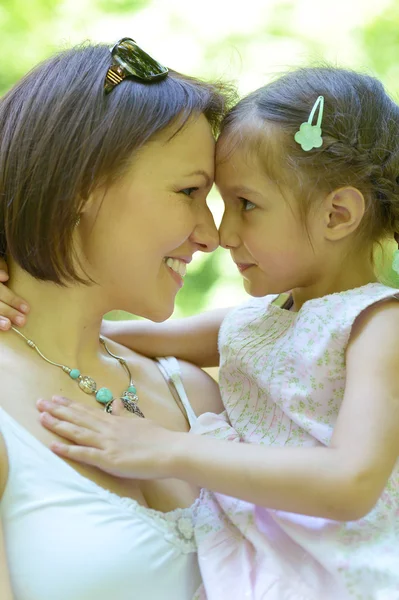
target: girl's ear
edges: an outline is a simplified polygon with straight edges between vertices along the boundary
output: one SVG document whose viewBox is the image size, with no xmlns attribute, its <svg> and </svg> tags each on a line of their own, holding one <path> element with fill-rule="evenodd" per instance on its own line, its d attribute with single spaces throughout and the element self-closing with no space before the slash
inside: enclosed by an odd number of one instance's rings
<svg viewBox="0 0 399 600">
<path fill-rule="evenodd" d="M 325 200 L 325 215 L 324 219 L 326 227 L 325 232 L 326 239 L 333 241 L 343 239 L 355 231 L 360 224 L 365 212 L 365 202 L 363 194 L 356 188 L 348 186 L 335 190 L 328 195 Z"/>
</svg>

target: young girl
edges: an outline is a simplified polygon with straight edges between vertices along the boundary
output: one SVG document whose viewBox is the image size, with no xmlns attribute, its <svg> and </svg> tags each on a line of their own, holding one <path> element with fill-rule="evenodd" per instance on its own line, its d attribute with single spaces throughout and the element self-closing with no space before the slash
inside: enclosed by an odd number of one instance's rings
<svg viewBox="0 0 399 600">
<path fill-rule="evenodd" d="M 319 68 L 294 71 L 246 97 L 228 115 L 218 142 L 216 182 L 226 206 L 219 237 L 243 276 L 245 288 L 253 299 L 224 316 L 219 312 L 161 325 L 141 323 L 106 325 L 109 334 L 147 354 L 172 354 L 204 366 L 214 364 L 220 351 L 219 381 L 225 410 L 221 415 L 203 414 L 191 430 L 195 435 L 167 431 L 145 419 L 99 416 L 64 399 L 40 403 L 42 424 L 77 444 L 53 447 L 59 454 L 126 477 L 177 477 L 204 487 L 196 512 L 195 531 L 204 586 L 197 597 L 219 600 L 345 599 L 392 600 L 399 598 L 399 351 L 397 345 L 399 315 L 398 290 L 379 283 L 374 272 L 373 255 L 376 246 L 399 231 L 399 110 L 374 78 L 339 69 Z M 282 305 L 280 294 L 292 290 Z"/>
</svg>

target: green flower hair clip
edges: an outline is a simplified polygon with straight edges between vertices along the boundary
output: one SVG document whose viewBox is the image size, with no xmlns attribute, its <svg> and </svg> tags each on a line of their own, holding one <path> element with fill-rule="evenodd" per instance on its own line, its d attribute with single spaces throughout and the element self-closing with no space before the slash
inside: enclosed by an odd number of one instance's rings
<svg viewBox="0 0 399 600">
<path fill-rule="evenodd" d="M 301 124 L 299 131 L 296 132 L 294 138 L 297 143 L 301 145 L 302 150 L 307 151 L 321 147 L 323 142 L 321 134 L 322 134 L 321 125 L 323 115 L 324 103 L 324 96 L 319 96 L 313 106 L 308 121 Z M 312 121 L 315 113 L 319 106 L 318 120 L 316 125 L 312 125 Z"/>
</svg>

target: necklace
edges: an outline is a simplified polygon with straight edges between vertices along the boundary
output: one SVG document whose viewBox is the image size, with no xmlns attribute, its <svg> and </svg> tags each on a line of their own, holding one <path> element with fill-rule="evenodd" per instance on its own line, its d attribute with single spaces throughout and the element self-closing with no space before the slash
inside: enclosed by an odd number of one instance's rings
<svg viewBox="0 0 399 600">
<path fill-rule="evenodd" d="M 69 377 L 77 382 L 81 390 L 87 394 L 94 395 L 97 401 L 104 405 L 104 410 L 108 413 L 112 413 L 112 403 L 116 398 L 108 388 L 104 387 L 97 389 L 97 385 L 94 379 L 86 375 L 82 375 L 78 369 L 69 367 L 65 365 L 51 361 L 44 355 L 33 341 L 29 339 L 16 328 L 12 327 L 10 328 L 24 339 L 29 347 L 33 349 L 47 362 L 52 365 L 62 369 Z M 99 340 L 105 351 L 113 358 L 118 361 L 126 373 L 129 379 L 129 385 L 119 398 L 122 402 L 126 410 L 135 414 L 140 417 L 144 418 L 144 415 L 138 406 L 139 399 L 137 393 L 131 374 L 130 370 L 125 359 L 116 355 L 110 351 L 103 337 L 99 335 Z"/>
</svg>

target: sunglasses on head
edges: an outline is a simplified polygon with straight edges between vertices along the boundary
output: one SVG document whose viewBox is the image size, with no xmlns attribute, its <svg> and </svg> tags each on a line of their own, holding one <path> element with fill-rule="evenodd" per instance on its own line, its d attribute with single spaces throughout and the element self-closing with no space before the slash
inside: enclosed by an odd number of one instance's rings
<svg viewBox="0 0 399 600">
<path fill-rule="evenodd" d="M 120 83 L 127 78 L 134 78 L 144 82 L 151 82 L 165 78 L 169 72 L 168 68 L 162 65 L 156 61 L 139 47 L 133 39 L 129 38 L 123 38 L 110 48 L 113 61 L 112 65 L 108 70 L 105 78 L 104 87 L 106 95 L 110 92 Z"/>
</svg>

